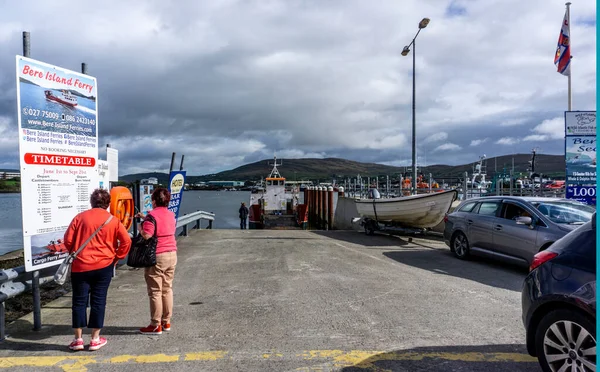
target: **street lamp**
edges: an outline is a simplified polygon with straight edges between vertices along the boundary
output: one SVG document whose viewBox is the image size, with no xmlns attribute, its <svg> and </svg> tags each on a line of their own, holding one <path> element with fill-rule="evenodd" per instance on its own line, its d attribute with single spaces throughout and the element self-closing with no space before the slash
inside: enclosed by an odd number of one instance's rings
<svg viewBox="0 0 600 372">
<path fill-rule="evenodd" d="M 412 193 L 415 194 L 417 193 L 417 179 L 416 156 L 416 132 L 415 109 L 415 41 L 421 30 L 425 28 L 429 24 L 430 20 L 429 18 L 423 18 L 419 23 L 419 28 L 415 36 L 412 40 L 410 44 L 404 47 L 401 53 L 402 56 L 406 56 L 410 51 L 411 44 L 413 49 L 413 75 L 412 98 Z"/>
</svg>

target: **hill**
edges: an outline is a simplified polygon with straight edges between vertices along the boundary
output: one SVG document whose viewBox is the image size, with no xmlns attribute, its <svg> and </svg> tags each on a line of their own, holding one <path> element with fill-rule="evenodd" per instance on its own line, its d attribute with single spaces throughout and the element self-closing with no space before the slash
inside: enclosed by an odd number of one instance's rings
<svg viewBox="0 0 600 372">
<path fill-rule="evenodd" d="M 348 177 L 355 178 L 359 174 L 364 177 L 387 176 L 397 178 L 399 174 L 406 172 L 410 173 L 410 167 L 397 167 L 374 163 L 365 163 L 336 158 L 328 158 L 322 159 L 309 158 L 305 159 L 277 159 L 282 165 L 279 169 L 283 176 L 290 180 L 306 180 L 330 182 L 332 178 L 342 179 Z M 187 176 L 188 183 L 222 180 L 237 181 L 257 181 L 267 176 L 272 168 L 273 159 L 244 165 L 231 170 L 208 175 L 196 176 Z M 487 171 L 488 177 L 493 177 L 495 173 L 509 172 L 512 168 L 514 158 L 514 167 L 515 175 L 528 173 L 530 154 L 515 154 L 501 156 L 487 159 Z M 555 178 L 565 177 L 565 159 L 563 155 L 553 155 L 537 154 L 536 159 L 536 171 Z M 427 174 L 431 173 L 435 179 L 450 179 L 464 176 L 464 172 L 473 173 L 473 163 L 454 166 L 446 165 L 432 165 L 421 168 L 419 173 Z M 119 177 L 123 181 L 130 182 L 156 176 L 161 184 L 166 184 L 169 176 L 165 173 L 153 172 L 127 175 Z"/>
</svg>

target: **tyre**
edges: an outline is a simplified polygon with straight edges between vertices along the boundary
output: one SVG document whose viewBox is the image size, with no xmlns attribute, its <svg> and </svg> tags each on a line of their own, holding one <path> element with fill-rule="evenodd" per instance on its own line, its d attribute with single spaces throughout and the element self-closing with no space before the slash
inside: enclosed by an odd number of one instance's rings
<svg viewBox="0 0 600 372">
<path fill-rule="evenodd" d="M 470 255 L 470 251 L 469 244 L 467 238 L 464 233 L 458 232 L 453 236 L 451 244 L 452 250 L 457 258 L 462 259 L 467 259 Z"/>
<path fill-rule="evenodd" d="M 549 312 L 539 323 L 535 336 L 535 349 L 540 364 L 544 372 L 575 371 L 587 372 L 596 370 L 596 330 L 595 323 L 588 317 L 576 311 L 562 309 Z"/>
<path fill-rule="evenodd" d="M 366 235 L 374 235 L 375 233 L 375 223 L 371 221 L 367 221 L 364 227 Z"/>
</svg>

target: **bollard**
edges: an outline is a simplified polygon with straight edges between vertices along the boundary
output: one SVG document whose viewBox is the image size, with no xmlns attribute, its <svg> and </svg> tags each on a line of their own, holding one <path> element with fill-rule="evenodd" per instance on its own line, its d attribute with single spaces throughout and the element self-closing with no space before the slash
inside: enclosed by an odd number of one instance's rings
<svg viewBox="0 0 600 372">
<path fill-rule="evenodd" d="M 310 197 L 311 205 L 310 210 L 311 208 L 310 215 L 310 224 L 311 230 L 315 228 L 316 224 L 315 219 L 316 221 L 316 199 L 315 186 L 311 186 L 310 191 Z"/>
<path fill-rule="evenodd" d="M 334 207 L 333 204 L 334 190 L 332 186 L 329 186 L 327 191 L 328 193 L 328 207 L 327 212 L 328 210 L 328 221 L 327 219 L 328 225 L 328 230 L 332 230 L 333 228 Z"/>
<path fill-rule="evenodd" d="M 339 187 L 338 190 L 338 197 L 344 197 L 345 195 L 345 191 L 344 187 Z"/>
<path fill-rule="evenodd" d="M 5 305 L 4 301 L 2 302 L 0 302 L 0 341 L 4 341 L 5 337 Z"/>
<path fill-rule="evenodd" d="M 326 198 L 327 191 L 327 187 L 323 186 L 322 185 L 321 190 L 322 205 L 321 210 L 321 229 L 326 230 L 327 222 L 327 210 L 326 212 L 327 204 L 327 196 Z"/>
<path fill-rule="evenodd" d="M 39 271 L 34 271 L 32 274 L 32 281 L 33 301 L 33 305 L 34 309 L 33 310 L 34 326 L 33 331 L 37 331 L 41 330 L 41 304 L 39 276 Z"/>
</svg>

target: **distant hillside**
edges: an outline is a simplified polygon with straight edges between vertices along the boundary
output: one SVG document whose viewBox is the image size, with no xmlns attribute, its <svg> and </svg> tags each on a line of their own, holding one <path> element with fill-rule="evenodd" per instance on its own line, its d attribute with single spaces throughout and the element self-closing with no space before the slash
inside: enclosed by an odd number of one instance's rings
<svg viewBox="0 0 600 372">
<path fill-rule="evenodd" d="M 410 167 L 396 167 L 373 163 L 365 163 L 335 158 L 318 159 L 310 158 L 306 159 L 277 159 L 283 163 L 279 168 L 281 174 L 289 180 L 307 180 L 328 182 L 333 178 L 339 179 L 360 175 L 366 177 L 384 176 L 388 175 L 395 178 L 406 171 L 410 173 Z M 244 165 L 234 169 L 209 175 L 195 176 L 188 175 L 187 182 L 192 183 L 214 180 L 257 181 L 267 176 L 272 168 L 272 159 Z M 531 158 L 531 154 L 516 154 L 514 155 L 506 155 L 487 159 L 487 171 L 488 177 L 492 177 L 495 172 L 500 173 L 504 170 L 508 173 L 512 168 L 514 157 L 514 164 L 515 176 L 519 173 L 527 174 L 528 162 Z M 551 155 L 537 154 L 536 159 L 536 171 L 554 177 L 564 177 L 565 171 L 565 160 L 563 155 Z M 437 179 L 462 177 L 465 171 L 471 174 L 473 170 L 473 163 L 455 166 L 443 165 L 430 165 L 420 169 L 420 173 L 427 174 L 432 173 L 433 177 Z M 121 176 L 120 180 L 130 182 L 156 176 L 161 184 L 169 182 L 167 173 L 144 173 Z"/>
</svg>

